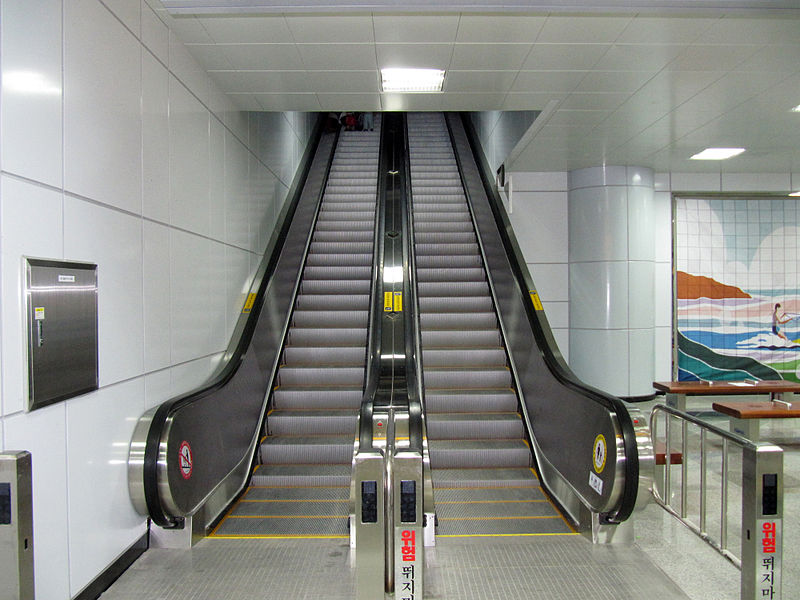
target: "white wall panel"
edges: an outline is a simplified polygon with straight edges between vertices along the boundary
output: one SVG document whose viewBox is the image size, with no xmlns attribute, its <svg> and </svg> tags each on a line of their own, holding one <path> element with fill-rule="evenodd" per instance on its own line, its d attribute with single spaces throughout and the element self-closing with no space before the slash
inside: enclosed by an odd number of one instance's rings
<svg viewBox="0 0 800 600">
<path fill-rule="evenodd" d="M 67 472 L 65 419 L 66 405 L 62 403 L 43 408 L 26 415 L 19 414 L 5 420 L 5 439 L 7 449 L 30 451 L 32 456 L 33 487 L 35 495 L 33 506 L 34 530 L 34 565 L 36 598 L 70 598 L 69 579 L 68 531 L 67 490 Z M 46 490 L 46 493 L 36 493 L 37 490 Z"/>
<path fill-rule="evenodd" d="M 569 261 L 610 260 L 626 260 L 628 256 L 627 190 L 622 185 L 602 188 L 584 187 L 570 191 L 569 204 Z"/>
<path fill-rule="evenodd" d="M 144 216 L 169 224 L 170 168 L 169 106 L 169 75 L 167 69 L 146 51 L 142 53 L 142 211 Z"/>
<path fill-rule="evenodd" d="M 113 15 L 97 1 L 77 0 L 65 3 L 64 112 L 65 188 L 76 194 L 139 214 L 142 208 L 141 105 L 141 46 Z"/>
<path fill-rule="evenodd" d="M 542 301 L 543 307 L 550 326 L 553 329 L 564 329 L 569 327 L 569 306 L 568 302 L 550 302 Z"/>
<path fill-rule="evenodd" d="M 670 179 L 671 190 L 674 192 L 679 191 L 702 191 L 717 192 L 721 191 L 721 176 L 717 173 L 680 173 L 672 172 Z"/>
<path fill-rule="evenodd" d="M 155 407 L 173 397 L 171 383 L 171 369 L 166 369 L 147 374 L 144 378 L 145 392 L 145 410 Z"/>
<path fill-rule="evenodd" d="M 226 248 L 221 242 L 207 241 L 209 258 L 208 313 L 204 318 L 204 323 L 207 327 L 209 336 L 207 353 L 220 352 L 227 348 L 229 340 L 227 333 L 230 303 L 227 296 L 228 285 L 227 278 Z"/>
<path fill-rule="evenodd" d="M 170 148 L 170 223 L 174 226 L 204 235 L 210 235 L 209 182 L 208 164 L 209 160 L 209 113 L 201 103 L 174 77 L 170 77 L 169 84 L 170 113 L 169 120 Z"/>
<path fill-rule="evenodd" d="M 654 329 L 640 329 L 642 330 L 632 329 L 629 333 L 629 383 L 628 394 L 632 396 L 642 396 L 652 394 L 652 386 L 655 364 Z"/>
<path fill-rule="evenodd" d="M 667 191 L 657 191 L 654 195 L 654 259 L 659 262 L 671 262 L 672 258 L 672 199 L 671 194 Z"/>
<path fill-rule="evenodd" d="M 171 312 L 165 299 L 170 297 L 171 284 L 170 277 L 170 232 L 169 227 L 144 220 L 143 225 L 143 303 L 144 325 L 144 370 L 148 372 L 167 367 L 171 364 Z"/>
<path fill-rule="evenodd" d="M 67 196 L 64 202 L 64 255 L 67 259 L 97 263 L 98 267 L 98 319 L 99 381 L 101 387 L 139 375 L 143 372 L 144 336 L 142 250 L 142 221 L 138 218 Z"/>
<path fill-rule="evenodd" d="M 71 400 L 66 404 L 67 420 L 67 465 L 69 512 L 69 547 L 71 594 L 75 595 L 90 582 L 125 550 L 146 532 L 146 519 L 135 512 L 129 497 L 127 479 L 128 446 L 136 423 L 144 410 L 144 378 L 137 378 Z M 102 415 L 102 427 L 98 422 L 98 415 Z"/>
<path fill-rule="evenodd" d="M 211 315 L 212 307 L 210 296 L 210 241 L 196 235 L 172 229 L 171 234 L 170 268 L 171 272 L 170 305 L 172 330 L 171 347 L 171 356 L 172 364 L 181 363 L 211 353 L 209 327 L 206 319 Z"/>
<path fill-rule="evenodd" d="M 569 269 L 570 311 L 570 326 L 574 328 L 590 328 L 605 329 L 628 328 L 628 263 L 624 261 L 614 262 L 571 263 Z M 571 347 L 575 349 L 571 339 Z"/>
<path fill-rule="evenodd" d="M 653 261 L 655 251 L 653 235 L 654 224 L 653 188 L 652 187 L 636 186 L 628 186 L 628 256 L 629 260 Z M 652 180 L 652 171 L 650 174 Z"/>
<path fill-rule="evenodd" d="M 141 41 L 146 48 L 155 55 L 155 57 L 165 65 L 168 65 L 169 51 L 169 30 L 165 24 L 161 21 L 151 7 L 146 2 L 142 2 L 142 16 Z"/>
<path fill-rule="evenodd" d="M 722 173 L 722 191 L 729 192 L 785 192 L 791 190 L 791 177 L 789 173 Z"/>
<path fill-rule="evenodd" d="M 628 327 L 632 329 L 643 328 L 653 329 L 654 325 L 654 267 L 654 263 L 649 261 L 630 261 L 628 265 Z"/>
<path fill-rule="evenodd" d="M 657 326 L 654 331 L 654 373 L 655 381 L 668 381 L 672 379 L 672 327 L 663 327 Z"/>
<path fill-rule="evenodd" d="M 510 216 L 511 223 L 523 254 L 529 262 L 546 263 L 567 262 L 569 249 L 568 238 L 568 205 L 566 192 L 524 192 L 514 191 L 513 196 L 513 212 Z M 516 185 L 516 176 L 513 181 Z"/>
<path fill-rule="evenodd" d="M 227 133 L 221 122 L 212 116 L 209 123 L 209 163 L 208 167 L 209 179 L 209 201 L 210 219 L 209 236 L 216 240 L 225 241 L 226 237 L 226 226 L 225 175 L 226 169 L 225 152 L 225 138 Z"/>
<path fill-rule="evenodd" d="M 45 0 L 38 2 L 3 2 L 0 6 L 0 50 L 3 78 L 0 101 L 0 126 L 2 130 L 1 152 L 2 170 L 59 187 L 62 185 L 62 24 L 61 0 Z"/>
<path fill-rule="evenodd" d="M 184 45 L 174 32 L 170 31 L 169 38 L 169 69 L 188 89 L 192 90 L 193 94 L 202 102 L 207 102 L 209 94 L 208 91 L 211 84 L 210 80 L 205 71 L 190 54 Z"/>
<path fill-rule="evenodd" d="M 227 320 L 224 339 L 229 340 L 240 315 L 252 281 L 252 275 L 250 269 L 250 253 L 235 247 L 225 246 L 225 269 Z"/>
<path fill-rule="evenodd" d="M 171 394 L 173 397 L 193 390 L 202 384 L 209 378 L 218 362 L 218 356 L 206 356 L 177 365 L 171 369 Z"/>
<path fill-rule="evenodd" d="M 226 243 L 245 249 L 249 248 L 250 217 L 248 177 L 250 159 L 244 146 L 233 136 L 226 131 L 225 140 L 225 203 L 225 238 Z"/>
<path fill-rule="evenodd" d="M 566 328 L 553 328 L 552 333 L 557 345 L 565 361 L 569 364 L 569 344 L 570 330 Z"/>
<path fill-rule="evenodd" d="M 23 256 L 58 259 L 63 257 L 62 216 L 62 193 L 5 176 L 0 179 L 0 234 L 2 302 L 0 306 L 2 313 L 2 414 L 10 414 L 23 410 L 27 405 L 26 328 Z"/>
<path fill-rule="evenodd" d="M 553 264 L 529 263 L 528 268 L 537 291 L 544 302 L 561 301 L 569 301 L 569 265 L 565 263 Z"/>
<path fill-rule="evenodd" d="M 672 303 L 673 299 L 672 280 L 672 263 L 655 263 L 654 290 L 654 300 L 653 309 L 655 320 L 654 322 L 656 327 L 672 327 Z"/>
<path fill-rule="evenodd" d="M 140 37 L 141 25 L 141 0 L 100 0 L 120 21 L 138 37 Z"/>
<path fill-rule="evenodd" d="M 629 379 L 627 369 L 629 357 L 628 332 L 624 330 L 573 329 L 570 332 L 569 344 L 571 349 L 579 347 L 585 350 L 578 353 L 571 351 L 570 356 L 570 365 L 578 378 L 590 385 L 615 395 L 628 395 L 629 385 Z"/>
<path fill-rule="evenodd" d="M 514 189 L 520 191 L 568 191 L 567 172 L 513 172 Z"/>
</svg>

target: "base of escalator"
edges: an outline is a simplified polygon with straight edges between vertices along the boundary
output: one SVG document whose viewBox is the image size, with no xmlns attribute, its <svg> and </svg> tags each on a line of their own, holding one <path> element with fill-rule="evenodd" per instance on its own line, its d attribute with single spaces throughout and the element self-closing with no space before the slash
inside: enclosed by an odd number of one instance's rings
<svg viewBox="0 0 800 600">
<path fill-rule="evenodd" d="M 274 485 L 252 485 L 233 506 L 209 536 L 216 538 L 348 538 L 349 489 L 349 466 L 347 472 L 348 485 L 328 485 L 286 487 L 279 482 Z M 322 476 L 319 466 L 314 466 L 315 476 Z M 330 477 L 340 478 L 343 474 L 331 472 Z M 257 471 L 253 479 L 259 476 Z"/>
</svg>

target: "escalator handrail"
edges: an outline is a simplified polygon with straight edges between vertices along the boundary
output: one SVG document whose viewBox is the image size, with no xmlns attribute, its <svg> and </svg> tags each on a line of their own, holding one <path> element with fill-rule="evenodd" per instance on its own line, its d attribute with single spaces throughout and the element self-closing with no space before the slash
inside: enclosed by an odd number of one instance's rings
<svg viewBox="0 0 800 600">
<path fill-rule="evenodd" d="M 407 117 L 404 113 L 402 122 L 403 162 L 401 171 L 402 183 L 403 220 L 404 290 L 407 300 L 406 305 L 407 309 L 405 325 L 406 372 L 408 404 L 409 408 L 409 448 L 422 454 L 424 443 L 424 395 L 422 381 L 424 376 L 421 366 L 421 346 L 419 320 L 419 305 L 417 289 L 412 202 L 413 196 L 411 184 L 410 154 Z"/>
<path fill-rule="evenodd" d="M 144 451 L 143 478 L 144 497 L 150 517 L 155 524 L 166 528 L 179 526 L 183 519 L 168 514 L 163 505 L 159 488 L 159 455 L 168 420 L 180 410 L 211 395 L 228 384 L 235 375 L 252 340 L 264 301 L 265 291 L 274 272 L 283 248 L 283 244 L 297 207 L 324 129 L 326 115 L 321 114 L 317 121 L 309 143 L 301 160 L 301 167 L 288 194 L 279 218 L 281 228 L 273 232 L 264 254 L 267 262 L 259 269 L 261 278 L 253 283 L 258 287 L 255 299 L 247 316 L 239 338 L 232 343 L 233 348 L 228 350 L 225 362 L 207 382 L 192 391 L 182 394 L 164 402 L 155 410 L 148 429 Z M 327 164 L 323 181 L 327 181 L 331 166 L 332 155 Z M 323 183 L 317 202 L 317 213 L 325 188 Z"/>
<path fill-rule="evenodd" d="M 632 421 L 623 401 L 603 391 L 585 384 L 576 377 L 558 350 L 545 316 L 534 309 L 532 303 L 525 301 L 525 311 L 540 352 L 549 370 L 560 383 L 605 408 L 616 416 L 622 433 L 625 462 L 624 487 L 619 505 L 614 514 L 605 516 L 607 522 L 616 523 L 626 520 L 633 512 L 638 491 L 639 477 L 638 447 Z M 491 170 L 477 142 L 477 135 L 467 114 L 461 113 L 461 120 L 501 238 L 519 290 L 523 297 L 527 297 L 530 291 L 536 289 L 527 268 L 522 268 L 525 262 L 501 200 L 490 175 Z M 463 180 L 463 166 L 454 143 L 454 152 Z M 465 193 L 469 196 L 469 188 L 465 185 Z"/>
<path fill-rule="evenodd" d="M 388 138 L 384 120 L 382 119 L 378 169 L 376 212 L 374 234 L 371 295 L 370 306 L 370 316 L 364 391 L 359 410 L 358 451 L 373 451 L 373 420 L 374 404 L 380 378 L 383 293 L 382 287 L 383 277 L 383 267 L 385 212 L 385 184 L 388 171 L 387 165 L 388 157 L 384 147 Z"/>
</svg>

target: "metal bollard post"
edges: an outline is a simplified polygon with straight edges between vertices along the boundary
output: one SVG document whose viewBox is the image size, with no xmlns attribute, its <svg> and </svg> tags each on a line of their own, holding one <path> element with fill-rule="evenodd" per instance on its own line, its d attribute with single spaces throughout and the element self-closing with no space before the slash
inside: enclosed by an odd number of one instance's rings
<svg viewBox="0 0 800 600">
<path fill-rule="evenodd" d="M 741 600 L 780 600 L 782 596 L 782 549 L 783 493 L 783 451 L 779 447 L 769 444 L 758 444 L 756 448 L 745 447 L 743 451 L 742 480 L 742 529 L 741 570 Z"/>
<path fill-rule="evenodd" d="M 423 595 L 424 543 L 423 532 L 423 465 L 422 456 L 418 451 L 398 450 L 393 456 L 394 540 L 394 596 L 396 600 L 408 600 L 421 599 Z"/>
<path fill-rule="evenodd" d="M 33 517 L 32 510 L 32 471 L 31 456 L 28 451 L 0 453 L 0 583 L 0 600 L 33 600 L 34 594 Z"/>
</svg>

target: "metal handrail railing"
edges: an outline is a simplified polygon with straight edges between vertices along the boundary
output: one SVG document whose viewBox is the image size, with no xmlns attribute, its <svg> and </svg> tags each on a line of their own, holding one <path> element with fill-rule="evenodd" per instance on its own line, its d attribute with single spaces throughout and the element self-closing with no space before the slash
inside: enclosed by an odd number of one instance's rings
<svg viewBox="0 0 800 600">
<path fill-rule="evenodd" d="M 768 592 L 765 597 L 780 598 L 780 538 L 783 507 L 783 450 L 770 443 L 757 443 L 674 408 L 661 404 L 654 406 L 650 419 L 650 426 L 657 456 L 663 448 L 663 470 L 655 476 L 651 494 L 656 502 L 741 570 L 741 599 L 762 598 L 762 589 Z M 729 534 L 731 501 L 730 486 L 737 473 L 733 471 L 731 456 L 732 446 L 742 451 L 741 472 L 741 546 L 738 553 L 731 547 Z M 710 508 L 709 445 L 721 442 L 719 494 L 719 526 L 716 538 L 709 530 L 709 514 Z M 689 483 L 690 468 L 694 454 L 700 471 L 696 522 L 690 518 Z M 690 426 L 699 430 L 699 450 L 690 449 Z M 673 466 L 680 465 L 679 490 L 673 494 Z M 771 561 L 771 580 L 757 574 L 767 565 L 764 561 Z M 664 420 L 663 435 L 659 424 Z M 678 425 L 677 435 L 673 426 Z"/>
</svg>

